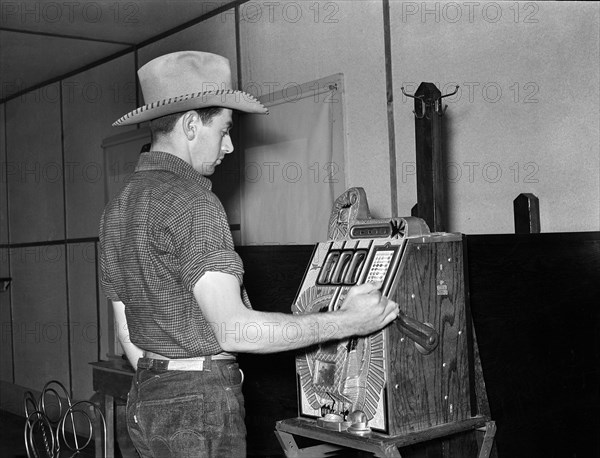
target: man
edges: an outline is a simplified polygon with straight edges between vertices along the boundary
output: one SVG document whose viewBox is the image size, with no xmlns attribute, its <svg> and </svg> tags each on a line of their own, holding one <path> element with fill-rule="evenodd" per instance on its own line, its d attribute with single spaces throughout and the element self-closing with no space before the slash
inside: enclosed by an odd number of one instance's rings
<svg viewBox="0 0 600 458">
<path fill-rule="evenodd" d="M 102 283 L 106 294 L 112 300 L 120 339 L 129 360 L 136 370 L 127 405 L 127 419 L 130 435 L 141 457 L 245 457 L 244 403 L 241 391 L 243 377 L 234 357 L 237 352 L 269 353 L 300 348 L 321 342 L 324 338 L 339 339 L 355 335 L 367 335 L 389 324 L 398 314 L 397 304 L 382 297 L 377 289 L 380 285 L 366 284 L 352 288 L 341 307 L 336 312 L 301 315 L 259 312 L 252 309 L 243 286 L 243 265 L 234 248 L 228 222 L 221 203 L 211 191 L 209 177 L 233 147 L 229 133 L 232 126 L 232 109 L 253 113 L 266 113 L 266 109 L 251 95 L 232 90 L 229 63 L 225 58 L 209 53 L 186 51 L 166 55 L 153 60 L 139 70 L 138 75 L 146 104 L 119 119 L 114 125 L 127 125 L 149 120 L 152 134 L 151 150 L 141 154 L 136 170 L 123 189 L 106 207 L 100 224 Z M 298 331 L 293 339 L 281 331 L 291 326 Z"/>
</svg>

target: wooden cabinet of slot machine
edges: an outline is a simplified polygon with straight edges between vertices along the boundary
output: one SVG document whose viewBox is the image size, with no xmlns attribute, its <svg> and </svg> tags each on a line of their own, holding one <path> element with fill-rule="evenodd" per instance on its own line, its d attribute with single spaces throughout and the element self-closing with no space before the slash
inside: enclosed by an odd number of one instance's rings
<svg viewBox="0 0 600 458">
<path fill-rule="evenodd" d="M 489 456 L 496 425 L 491 421 L 476 342 L 466 300 L 462 235 L 453 233 L 431 233 L 422 219 L 412 218 L 371 219 L 363 188 L 352 188 L 335 201 L 329 225 L 329 240 L 317 244 L 292 308 L 294 314 L 331 312 L 341 306 L 351 286 L 368 282 L 380 282 L 382 294 L 398 303 L 401 312 L 398 318 L 384 329 L 369 336 L 326 342 L 298 353 L 296 360 L 299 417 L 276 422 L 276 434 L 287 456 L 317 456 L 342 447 L 371 452 L 378 456 L 399 456 L 403 447 L 476 430 L 483 432 L 475 449 L 482 456 Z M 296 441 L 299 437 L 311 439 L 314 444 L 301 449 Z M 451 456 L 465 457 L 464 448 Z"/>
</svg>

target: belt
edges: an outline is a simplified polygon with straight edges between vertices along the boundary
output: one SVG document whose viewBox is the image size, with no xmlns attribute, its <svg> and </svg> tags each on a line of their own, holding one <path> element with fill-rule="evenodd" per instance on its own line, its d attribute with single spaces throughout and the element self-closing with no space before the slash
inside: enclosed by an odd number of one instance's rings
<svg viewBox="0 0 600 458">
<path fill-rule="evenodd" d="M 138 362 L 138 367 L 145 369 L 149 369 L 152 368 L 162 370 L 197 371 L 210 370 L 210 364 L 208 364 L 209 367 L 205 369 L 205 363 L 208 363 L 212 360 L 234 362 L 236 361 L 235 355 L 225 352 L 220 354 L 189 358 L 172 359 L 159 354 L 147 351 L 144 351 L 143 356 Z"/>
</svg>

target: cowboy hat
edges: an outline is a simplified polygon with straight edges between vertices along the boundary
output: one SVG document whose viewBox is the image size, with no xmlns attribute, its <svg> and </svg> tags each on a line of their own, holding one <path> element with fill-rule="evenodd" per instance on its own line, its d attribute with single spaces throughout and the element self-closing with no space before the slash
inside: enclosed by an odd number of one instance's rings
<svg viewBox="0 0 600 458">
<path fill-rule="evenodd" d="M 150 61 L 139 69 L 138 76 L 144 100 L 146 104 L 126 114 L 113 123 L 113 127 L 135 124 L 178 112 L 217 106 L 252 113 L 268 113 L 267 109 L 251 95 L 245 92 L 232 89 L 229 59 L 215 54 L 196 51 L 183 51 L 164 55 Z"/>
</svg>

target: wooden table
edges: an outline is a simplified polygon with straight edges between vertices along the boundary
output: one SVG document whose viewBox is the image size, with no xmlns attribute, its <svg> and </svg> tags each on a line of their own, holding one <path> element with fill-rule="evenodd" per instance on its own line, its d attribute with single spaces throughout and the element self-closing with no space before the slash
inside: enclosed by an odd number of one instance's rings
<svg viewBox="0 0 600 458">
<path fill-rule="evenodd" d="M 115 437 L 114 426 L 115 410 L 114 403 L 116 399 L 122 400 L 126 402 L 133 376 L 135 372 L 129 363 L 124 360 L 118 359 L 102 361 L 91 363 L 93 370 L 93 389 L 104 397 L 104 411 L 106 422 L 106 452 L 104 456 L 109 457 L 115 457 Z M 96 457 L 102 457 L 101 445 L 98 440 L 96 442 Z"/>
</svg>

